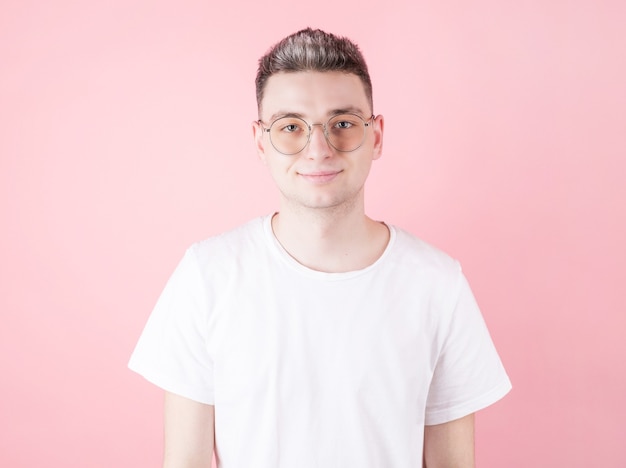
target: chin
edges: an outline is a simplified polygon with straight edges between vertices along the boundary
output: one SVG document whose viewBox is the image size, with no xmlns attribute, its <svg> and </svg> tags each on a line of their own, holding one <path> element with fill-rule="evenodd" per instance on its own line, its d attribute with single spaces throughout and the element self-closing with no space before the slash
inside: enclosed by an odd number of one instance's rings
<svg viewBox="0 0 626 468">
<path fill-rule="evenodd" d="M 352 192 L 331 190 L 325 191 L 316 190 L 317 193 L 287 193 L 283 192 L 283 196 L 287 206 L 291 206 L 298 209 L 321 210 L 348 210 L 357 205 L 360 199 L 360 191 Z"/>
<path fill-rule="evenodd" d="M 335 210 L 339 209 L 344 210 L 349 208 L 355 205 L 356 199 L 352 198 L 338 198 L 332 199 L 327 199 L 321 200 L 319 199 L 315 200 L 311 200 L 302 204 L 305 208 L 319 210 Z"/>
</svg>

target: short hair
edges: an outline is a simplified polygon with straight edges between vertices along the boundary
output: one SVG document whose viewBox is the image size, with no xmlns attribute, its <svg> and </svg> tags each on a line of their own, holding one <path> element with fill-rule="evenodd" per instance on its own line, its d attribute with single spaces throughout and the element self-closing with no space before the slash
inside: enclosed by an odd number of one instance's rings
<svg viewBox="0 0 626 468">
<path fill-rule="evenodd" d="M 372 86 L 366 62 L 358 46 L 348 38 L 339 36 L 316 29 L 306 28 L 286 37 L 271 47 L 265 55 L 260 58 L 255 82 L 257 103 L 259 114 L 261 110 L 261 105 L 267 80 L 276 73 L 285 72 L 315 71 L 324 72 L 336 71 L 354 74 L 362 81 L 370 107 L 373 112 Z"/>
</svg>

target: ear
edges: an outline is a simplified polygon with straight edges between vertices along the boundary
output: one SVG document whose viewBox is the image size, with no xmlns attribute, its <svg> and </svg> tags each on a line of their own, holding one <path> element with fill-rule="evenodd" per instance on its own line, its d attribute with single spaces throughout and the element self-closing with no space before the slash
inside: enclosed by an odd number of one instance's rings
<svg viewBox="0 0 626 468">
<path fill-rule="evenodd" d="M 264 135 L 265 131 L 259 121 L 253 121 L 252 124 L 253 136 L 255 143 L 257 154 L 262 163 L 266 165 L 265 140 Z"/>
<path fill-rule="evenodd" d="M 383 142 L 384 124 L 384 119 L 382 115 L 377 115 L 372 121 L 372 128 L 374 135 L 374 143 L 372 159 L 374 160 L 379 159 L 382 155 Z"/>
</svg>

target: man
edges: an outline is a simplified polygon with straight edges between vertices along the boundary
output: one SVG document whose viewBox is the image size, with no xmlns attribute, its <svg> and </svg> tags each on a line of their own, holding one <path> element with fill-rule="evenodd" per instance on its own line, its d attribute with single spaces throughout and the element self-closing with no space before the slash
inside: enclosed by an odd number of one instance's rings
<svg viewBox="0 0 626 468">
<path fill-rule="evenodd" d="M 306 29 L 281 40 L 261 59 L 256 80 L 259 120 L 253 123 L 254 140 L 259 157 L 268 168 L 280 192 L 280 211 L 190 247 L 166 286 L 131 358 L 130 367 L 165 390 L 165 467 L 209 467 L 214 451 L 222 468 L 354 468 L 474 467 L 474 412 L 498 400 L 508 392 L 511 386 L 457 261 L 398 228 L 367 218 L 364 209 L 364 187 L 372 162 L 382 154 L 384 119 L 373 114 L 371 83 L 363 56 L 351 41 L 317 30 Z"/>
</svg>

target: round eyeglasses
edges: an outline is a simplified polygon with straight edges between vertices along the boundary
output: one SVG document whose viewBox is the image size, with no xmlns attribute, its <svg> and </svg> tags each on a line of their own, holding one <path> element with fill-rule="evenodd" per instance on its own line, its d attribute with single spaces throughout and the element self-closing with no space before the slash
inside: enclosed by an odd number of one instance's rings
<svg viewBox="0 0 626 468">
<path fill-rule="evenodd" d="M 370 121 L 374 118 L 373 114 L 366 122 L 361 116 L 351 113 L 345 113 L 332 116 L 325 124 L 309 124 L 299 117 L 287 116 L 281 117 L 272 122 L 268 129 L 264 127 L 263 123 L 259 121 L 264 131 L 268 133 L 273 147 L 279 152 L 285 155 L 294 155 L 302 151 L 309 143 L 312 131 L 314 126 L 322 126 L 324 135 L 329 145 L 336 150 L 342 152 L 351 152 L 359 148 L 365 140 L 366 128 L 370 126 Z"/>
</svg>

